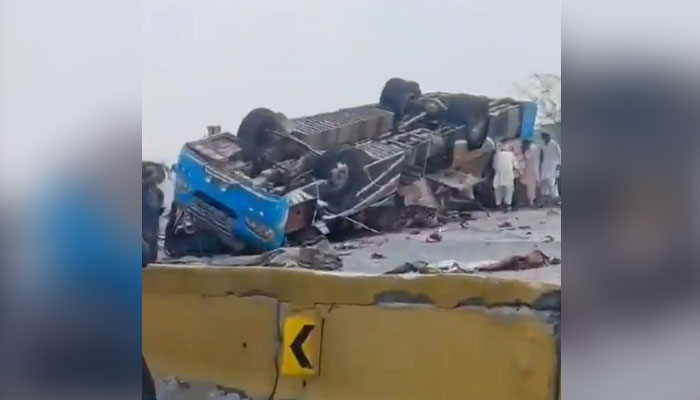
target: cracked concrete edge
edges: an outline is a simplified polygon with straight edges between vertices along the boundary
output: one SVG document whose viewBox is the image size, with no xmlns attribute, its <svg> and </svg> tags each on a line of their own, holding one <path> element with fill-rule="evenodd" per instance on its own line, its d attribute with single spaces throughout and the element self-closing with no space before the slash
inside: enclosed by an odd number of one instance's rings
<svg viewBox="0 0 700 400">
<path fill-rule="evenodd" d="M 521 323 L 527 323 L 530 328 L 525 331 L 517 330 L 529 338 L 526 340 L 531 340 L 535 332 L 543 332 L 538 335 L 545 335 L 558 342 L 551 344 L 556 347 L 556 352 L 553 356 L 552 362 L 545 364 L 536 364 L 540 367 L 533 366 L 533 368 L 553 368 L 549 382 L 549 386 L 552 399 L 556 399 L 559 392 L 560 380 L 559 381 L 560 355 L 558 341 L 558 324 L 560 320 L 560 313 L 555 311 L 535 310 L 528 307 L 521 307 L 512 305 L 493 307 L 488 307 L 472 305 L 458 307 L 450 310 L 438 310 L 433 306 L 427 305 L 421 305 L 415 308 L 415 304 L 406 304 L 408 311 L 412 313 L 424 308 L 426 306 L 430 309 L 437 311 L 450 312 L 464 312 L 472 316 L 476 313 L 481 314 L 493 323 L 503 326 L 522 326 Z M 341 312 L 341 319 L 346 317 L 348 308 L 354 312 L 360 309 L 383 308 L 379 306 L 371 306 L 367 308 L 360 306 L 353 305 L 335 304 L 320 304 L 310 307 L 304 307 L 294 306 L 290 304 L 283 304 L 284 315 L 314 310 L 320 314 L 324 319 L 330 317 L 337 311 L 345 309 L 346 311 Z M 180 302 L 202 302 L 202 304 L 213 301 L 220 304 L 221 301 L 234 301 L 238 304 L 245 304 L 250 305 L 257 304 L 261 306 L 265 305 L 272 306 L 280 303 L 279 301 L 265 296 L 258 295 L 245 298 L 240 298 L 236 296 L 226 297 L 214 297 L 200 298 L 188 296 L 184 298 L 176 295 L 173 301 Z M 240 382 L 236 382 L 240 385 L 228 385 L 222 381 L 217 381 L 217 388 L 225 395 L 232 392 L 238 395 L 250 396 L 251 392 L 256 394 L 251 397 L 242 397 L 243 399 L 250 398 L 261 399 L 266 397 L 260 397 L 264 392 L 264 390 L 256 389 Z M 295 388 L 299 382 L 290 382 L 290 378 L 286 378 L 283 391 L 288 394 L 296 392 L 303 393 L 303 389 Z M 224 348 L 237 341 L 236 336 L 224 335 L 222 331 L 221 336 L 226 336 L 217 343 Z M 229 318 L 233 315 L 229 314 L 231 310 L 242 310 L 237 307 L 232 309 L 227 307 L 229 311 L 224 314 L 219 313 L 220 318 Z M 192 361 L 193 365 L 200 369 L 200 362 Z M 281 322 L 278 315 L 276 322 L 278 329 Z M 240 332 L 241 326 L 239 325 L 233 332 Z M 184 347 L 178 346 L 177 352 L 182 352 Z M 427 314 L 415 314 L 419 321 L 421 315 L 425 316 Z M 389 305 L 400 305 L 400 303 L 386 303 Z M 159 313 L 161 318 L 165 318 L 165 314 Z M 181 340 L 182 346 L 189 347 Z M 208 347 L 215 343 L 207 342 Z M 259 333 L 251 336 L 258 336 L 261 332 L 255 331 Z M 438 347 L 446 345 L 442 342 Z M 299 397 L 288 397 L 291 398 L 302 398 L 306 396 Z M 553 348 L 548 352 L 554 353 Z M 208 321 L 209 325 L 215 321 Z M 196 380 L 202 384 L 203 380 Z M 334 346 L 339 346 L 339 343 L 335 343 Z M 465 333 L 471 332 L 469 328 Z M 227 369 L 230 373 L 234 370 Z M 531 330 L 539 326 L 539 329 Z M 504 342 L 505 348 L 509 348 Z M 518 348 L 524 350 L 528 347 L 520 348 Z M 208 317 L 203 320 L 201 321 L 207 321 Z M 532 325 L 535 321 L 540 322 Z M 186 349 L 184 354 L 189 353 Z M 320 398 L 313 396 L 309 398 Z M 172 316 L 175 314 L 166 313 Z M 520 359 L 516 357 L 514 361 Z M 158 326 L 158 323 L 152 327 Z M 402 325 L 396 325 L 397 328 Z M 226 396 L 222 398 L 229 399 Z M 218 376 L 226 376 L 227 374 Z"/>
<path fill-rule="evenodd" d="M 260 304 L 284 304 L 287 313 L 315 309 L 326 319 L 337 307 L 369 306 L 383 308 L 431 309 L 435 310 L 475 312 L 486 315 L 494 322 L 509 325 L 528 319 L 538 321 L 555 343 L 555 352 L 551 386 L 552 398 L 557 398 L 560 388 L 560 338 L 559 334 L 561 295 L 561 290 L 558 286 L 471 276 L 451 275 L 416 276 L 409 279 L 392 276 L 345 276 L 337 274 L 322 274 L 301 270 L 258 268 L 173 268 L 152 266 L 143 271 L 143 292 L 149 296 L 149 303 L 155 298 L 186 304 L 202 301 L 209 304 L 213 301 L 221 307 L 221 301 L 242 301 Z"/>
<path fill-rule="evenodd" d="M 151 265 L 143 271 L 142 287 L 144 292 L 172 295 L 176 294 L 209 297 L 232 296 L 245 297 L 262 295 L 302 307 L 324 304 L 373 305 L 391 303 L 432 304 L 439 308 L 449 309 L 466 305 L 478 305 L 487 307 L 510 306 L 520 306 L 540 310 L 561 310 L 561 286 L 537 282 L 454 274 L 406 276 L 396 275 L 347 275 L 335 273 L 321 273 L 300 269 L 289 269 L 262 267 L 236 267 L 228 268 L 200 266 L 176 267 L 165 265 Z"/>
</svg>

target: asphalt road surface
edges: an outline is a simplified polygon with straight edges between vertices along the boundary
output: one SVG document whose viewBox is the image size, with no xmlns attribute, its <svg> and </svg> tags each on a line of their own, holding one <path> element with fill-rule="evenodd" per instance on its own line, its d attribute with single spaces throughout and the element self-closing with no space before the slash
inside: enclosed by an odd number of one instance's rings
<svg viewBox="0 0 700 400">
<path fill-rule="evenodd" d="M 561 209 L 539 209 L 537 210 L 522 210 L 509 213 L 493 212 L 489 216 L 484 212 L 473 213 L 473 220 L 468 221 L 464 228 L 458 223 L 451 223 L 436 229 L 408 230 L 350 241 L 335 245 L 343 259 L 343 271 L 350 273 L 374 273 L 381 274 L 406 262 L 424 261 L 428 263 L 439 263 L 443 261 L 455 261 L 461 266 L 497 261 L 513 255 L 524 255 L 535 249 L 539 249 L 547 255 L 561 259 Z M 561 284 L 561 265 L 532 270 L 495 272 L 488 275 L 499 277 Z M 426 242 L 427 237 L 434 232 L 439 232 L 442 238 L 440 242 Z M 372 258 L 373 254 L 381 255 L 382 258 Z"/>
</svg>

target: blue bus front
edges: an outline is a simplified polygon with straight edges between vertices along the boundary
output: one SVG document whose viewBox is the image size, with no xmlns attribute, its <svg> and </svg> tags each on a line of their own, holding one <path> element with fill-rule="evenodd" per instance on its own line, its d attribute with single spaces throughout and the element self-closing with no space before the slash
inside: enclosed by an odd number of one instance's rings
<svg viewBox="0 0 700 400">
<path fill-rule="evenodd" d="M 275 249 L 283 245 L 289 206 L 288 199 L 256 191 L 252 186 L 231 174 L 214 167 L 215 163 L 199 154 L 187 145 L 182 149 L 175 169 L 176 175 L 175 201 L 190 212 L 197 224 L 217 233 L 221 240 L 238 252 L 262 252 Z"/>
</svg>

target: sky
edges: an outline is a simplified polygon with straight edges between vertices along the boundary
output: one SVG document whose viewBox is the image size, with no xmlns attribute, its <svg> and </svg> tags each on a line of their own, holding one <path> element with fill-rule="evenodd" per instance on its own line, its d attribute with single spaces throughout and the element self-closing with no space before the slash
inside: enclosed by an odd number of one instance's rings
<svg viewBox="0 0 700 400">
<path fill-rule="evenodd" d="M 371 0 L 276 0 L 243 1 L 239 0 L 144 0 L 142 4 L 142 158 L 173 163 L 183 143 L 204 136 L 207 125 L 219 125 L 234 133 L 245 114 L 256 107 L 266 107 L 292 118 L 377 101 L 384 82 L 393 76 L 418 81 L 424 91 L 438 90 L 500 96 L 514 94 L 514 84 L 525 81 L 532 73 L 561 73 L 561 2 L 553 0 L 514 1 L 510 0 L 397 0 L 393 1 Z"/>
</svg>

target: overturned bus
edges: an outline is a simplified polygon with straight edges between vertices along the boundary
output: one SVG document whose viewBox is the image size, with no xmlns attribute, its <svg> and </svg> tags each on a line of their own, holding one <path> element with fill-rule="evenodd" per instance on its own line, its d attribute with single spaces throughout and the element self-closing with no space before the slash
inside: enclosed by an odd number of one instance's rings
<svg viewBox="0 0 700 400">
<path fill-rule="evenodd" d="M 206 138 L 185 144 L 174 167 L 176 177 L 174 202 L 166 231 L 166 251 L 176 256 L 187 252 L 177 245 L 179 239 L 197 235 L 195 249 L 206 248 L 238 253 L 259 253 L 280 247 L 289 239 L 302 241 L 310 235 L 328 235 L 358 226 L 371 230 L 388 230 L 400 217 L 396 214 L 407 204 L 399 189 L 421 181 L 431 188 L 440 186 L 448 192 L 459 192 L 474 201 L 472 187 L 482 179 L 482 174 L 469 175 L 452 169 L 455 152 L 462 146 L 467 151 L 478 151 L 489 136 L 493 141 L 532 137 L 537 109 L 534 103 L 464 94 L 438 93 L 422 93 L 417 83 L 393 77 L 385 84 L 378 103 L 293 119 L 264 108 L 254 109 L 242 121 L 236 135 L 212 128 Z"/>
</svg>

